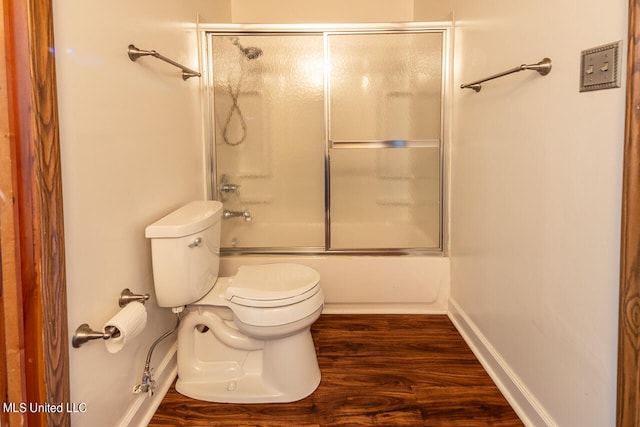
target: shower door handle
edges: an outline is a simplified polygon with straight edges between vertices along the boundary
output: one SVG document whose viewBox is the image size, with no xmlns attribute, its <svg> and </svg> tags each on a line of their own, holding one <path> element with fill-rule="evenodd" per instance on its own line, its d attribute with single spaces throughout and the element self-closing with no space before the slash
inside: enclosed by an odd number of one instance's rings
<svg viewBox="0 0 640 427">
<path fill-rule="evenodd" d="M 403 140 L 399 139 L 397 140 L 329 140 L 330 149 L 355 148 L 434 148 L 438 148 L 440 145 L 440 139 Z"/>
</svg>

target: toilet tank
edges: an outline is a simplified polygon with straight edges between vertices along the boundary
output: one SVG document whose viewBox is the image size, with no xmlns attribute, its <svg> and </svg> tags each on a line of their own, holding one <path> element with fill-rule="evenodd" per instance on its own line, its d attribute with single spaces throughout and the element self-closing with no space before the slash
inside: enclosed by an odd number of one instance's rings
<svg viewBox="0 0 640 427">
<path fill-rule="evenodd" d="M 222 212 L 222 202 L 209 200 L 191 202 L 146 227 L 145 236 L 151 240 L 153 275 L 155 291 L 158 305 L 162 307 L 177 307 L 189 304 L 202 298 L 213 286 L 218 276 L 220 239 L 220 223 Z"/>
</svg>

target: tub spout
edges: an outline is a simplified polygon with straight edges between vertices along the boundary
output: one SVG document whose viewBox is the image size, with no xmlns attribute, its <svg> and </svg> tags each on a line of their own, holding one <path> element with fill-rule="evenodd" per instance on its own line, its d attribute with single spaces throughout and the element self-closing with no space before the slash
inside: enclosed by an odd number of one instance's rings
<svg viewBox="0 0 640 427">
<path fill-rule="evenodd" d="M 243 217 L 245 221 L 249 222 L 249 221 L 253 220 L 250 212 L 246 210 L 242 211 L 236 211 L 226 210 L 226 208 L 223 212 L 223 218 L 225 219 L 237 217 Z"/>
</svg>

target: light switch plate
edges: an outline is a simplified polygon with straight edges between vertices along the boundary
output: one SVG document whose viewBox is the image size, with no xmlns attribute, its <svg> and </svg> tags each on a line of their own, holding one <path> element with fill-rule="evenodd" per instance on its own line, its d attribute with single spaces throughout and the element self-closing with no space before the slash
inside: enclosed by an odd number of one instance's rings
<svg viewBox="0 0 640 427">
<path fill-rule="evenodd" d="M 581 56 L 581 69 L 580 92 L 620 87 L 620 52 L 622 40 L 582 51 Z"/>
</svg>

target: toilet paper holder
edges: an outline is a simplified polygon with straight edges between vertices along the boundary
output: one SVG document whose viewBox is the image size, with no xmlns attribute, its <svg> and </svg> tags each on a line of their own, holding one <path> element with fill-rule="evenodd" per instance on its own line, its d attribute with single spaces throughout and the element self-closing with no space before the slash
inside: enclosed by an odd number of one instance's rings
<svg viewBox="0 0 640 427">
<path fill-rule="evenodd" d="M 74 348 L 78 348 L 83 344 L 89 341 L 99 339 L 107 340 L 112 338 L 116 338 L 120 336 L 120 332 L 117 327 L 111 326 L 106 327 L 104 331 L 95 331 L 86 323 L 82 323 L 76 330 L 72 339 L 72 344 Z M 134 294 L 129 288 L 125 288 L 121 293 L 118 302 L 120 307 L 124 307 L 131 302 L 139 302 L 143 304 L 150 298 L 150 294 Z"/>
<path fill-rule="evenodd" d="M 119 307 L 125 307 L 128 303 L 133 302 L 140 302 L 143 304 L 150 298 L 150 294 L 136 294 L 131 292 L 129 288 L 125 288 L 121 293 L 119 299 Z"/>
</svg>

